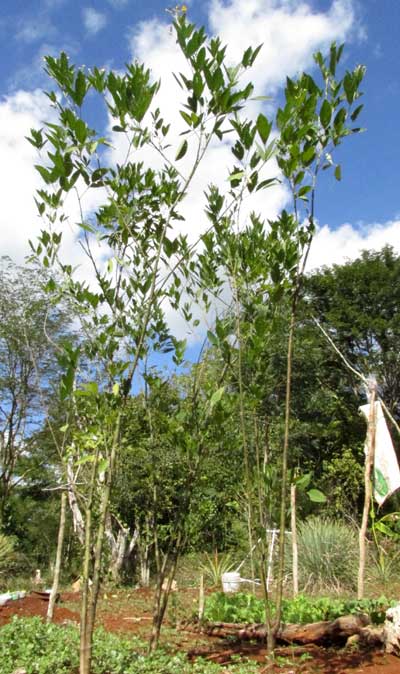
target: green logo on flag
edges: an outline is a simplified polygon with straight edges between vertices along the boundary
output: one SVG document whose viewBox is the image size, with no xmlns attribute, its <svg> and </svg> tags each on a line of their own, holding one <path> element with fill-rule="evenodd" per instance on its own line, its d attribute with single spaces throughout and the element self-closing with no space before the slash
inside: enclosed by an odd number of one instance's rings
<svg viewBox="0 0 400 674">
<path fill-rule="evenodd" d="M 385 497 L 389 492 L 389 487 L 387 482 L 383 474 L 379 469 L 380 468 L 375 468 L 374 475 L 374 486 L 376 491 L 381 497 Z"/>
</svg>

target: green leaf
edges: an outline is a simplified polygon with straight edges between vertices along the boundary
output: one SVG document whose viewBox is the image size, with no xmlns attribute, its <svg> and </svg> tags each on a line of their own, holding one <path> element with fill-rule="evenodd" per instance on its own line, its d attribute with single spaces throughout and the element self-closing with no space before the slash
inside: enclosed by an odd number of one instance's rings
<svg viewBox="0 0 400 674">
<path fill-rule="evenodd" d="M 319 503 L 325 503 L 327 499 L 326 498 L 325 494 L 323 494 L 320 490 L 316 489 L 312 489 L 307 492 L 307 494 L 312 502 Z"/>
<path fill-rule="evenodd" d="M 272 125 L 263 114 L 260 113 L 257 119 L 256 126 L 258 132 L 263 143 L 265 144 L 269 137 L 271 131 Z"/>
<path fill-rule="evenodd" d="M 277 184 L 281 183 L 280 182 L 277 178 L 269 178 L 271 179 L 266 179 L 257 184 L 256 192 L 266 187 L 271 186 Z"/>
<path fill-rule="evenodd" d="M 98 471 L 100 474 L 105 473 L 108 468 L 109 464 L 109 463 L 108 459 L 104 458 L 103 458 L 99 460 L 98 467 Z"/>
<path fill-rule="evenodd" d="M 391 538 L 395 537 L 396 533 L 382 522 L 380 521 L 374 525 L 374 529 L 379 531 L 385 535 Z"/>
<path fill-rule="evenodd" d="M 188 147 L 188 143 L 186 139 L 181 143 L 181 144 L 176 155 L 175 160 L 177 161 L 184 157 L 187 151 Z"/>
<path fill-rule="evenodd" d="M 268 96 L 254 96 L 256 97 L 252 97 L 248 100 L 253 101 L 266 101 L 273 100 L 272 97 Z"/>
<path fill-rule="evenodd" d="M 207 338 L 211 345 L 216 346 L 219 344 L 219 341 L 216 335 L 209 330 L 207 332 Z"/>
<path fill-rule="evenodd" d="M 50 184 L 56 181 L 57 179 L 53 172 L 40 165 L 35 165 L 35 169 L 39 172 L 42 178 L 46 184 Z"/>
<path fill-rule="evenodd" d="M 301 156 L 302 161 L 304 165 L 308 165 L 314 160 L 315 156 L 315 150 L 314 146 L 311 146 L 304 150 L 304 151 Z"/>
<path fill-rule="evenodd" d="M 252 48 L 250 47 L 248 47 L 245 51 L 242 58 L 242 65 L 247 68 L 250 63 L 250 59 L 252 54 Z"/>
<path fill-rule="evenodd" d="M 308 473 L 303 475 L 302 475 L 295 479 L 294 483 L 299 490 L 305 490 L 309 485 L 312 477 L 312 473 Z"/>
<path fill-rule="evenodd" d="M 218 390 L 214 392 L 210 399 L 210 407 L 211 409 L 221 400 L 223 395 L 225 391 L 225 386 L 221 386 Z"/>
<path fill-rule="evenodd" d="M 193 91 L 196 97 L 200 98 L 204 89 L 204 83 L 202 78 L 200 74 L 196 72 L 193 79 Z"/>
<path fill-rule="evenodd" d="M 343 108 L 341 108 L 336 115 L 334 121 L 334 125 L 335 127 L 340 129 L 343 125 L 345 122 L 347 114 L 346 115 L 346 110 Z"/>
<path fill-rule="evenodd" d="M 325 99 L 322 104 L 320 112 L 320 120 L 322 125 L 325 129 L 329 126 L 331 119 L 332 113 L 332 109 L 331 105 L 328 100 Z"/>
<path fill-rule="evenodd" d="M 364 106 L 361 104 L 352 112 L 351 116 L 351 120 L 354 121 L 356 120 Z"/>
<path fill-rule="evenodd" d="M 96 232 L 95 228 L 91 225 L 83 222 L 79 222 L 77 223 L 80 228 L 93 234 L 97 233 Z"/>
<path fill-rule="evenodd" d="M 75 86 L 75 90 L 73 98 L 74 102 L 80 107 L 82 104 L 87 91 L 86 78 L 82 71 L 79 71 L 76 78 Z"/>
<path fill-rule="evenodd" d="M 339 164 L 337 164 L 334 171 L 334 175 L 336 179 L 336 180 L 340 181 L 342 176 L 341 171 L 341 165 Z"/>
<path fill-rule="evenodd" d="M 75 464 L 76 466 L 83 465 L 87 463 L 93 463 L 95 459 L 95 455 L 93 454 L 88 454 L 86 455 L 85 455 L 76 461 Z"/>
<path fill-rule="evenodd" d="M 232 182 L 241 180 L 245 173 L 244 171 L 240 171 L 230 174 L 228 177 L 228 181 Z"/>
<path fill-rule="evenodd" d="M 351 73 L 346 73 L 343 81 L 343 85 L 345 92 L 347 102 L 351 105 L 353 102 L 356 89 L 356 83 L 354 78 Z"/>
<path fill-rule="evenodd" d="M 192 118 L 190 114 L 184 111 L 180 111 L 180 114 L 185 121 L 189 126 L 192 126 Z"/>
<path fill-rule="evenodd" d="M 303 198 L 311 191 L 312 187 L 309 185 L 305 185 L 300 188 L 297 194 L 298 199 L 299 198 Z"/>
</svg>

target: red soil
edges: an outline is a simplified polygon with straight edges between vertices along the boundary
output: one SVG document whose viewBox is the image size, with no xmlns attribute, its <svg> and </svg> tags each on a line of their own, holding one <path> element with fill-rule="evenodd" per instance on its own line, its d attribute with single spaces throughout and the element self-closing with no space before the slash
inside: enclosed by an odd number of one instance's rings
<svg viewBox="0 0 400 674">
<path fill-rule="evenodd" d="M 0 626 L 7 624 L 12 618 L 15 615 L 22 617 L 40 616 L 45 618 L 47 613 L 48 601 L 34 594 L 31 594 L 22 599 L 6 602 L 8 603 L 0 607 Z M 65 608 L 59 604 L 55 606 L 54 618 L 54 622 L 59 623 L 63 623 L 67 621 L 79 622 L 79 613 Z"/>
</svg>

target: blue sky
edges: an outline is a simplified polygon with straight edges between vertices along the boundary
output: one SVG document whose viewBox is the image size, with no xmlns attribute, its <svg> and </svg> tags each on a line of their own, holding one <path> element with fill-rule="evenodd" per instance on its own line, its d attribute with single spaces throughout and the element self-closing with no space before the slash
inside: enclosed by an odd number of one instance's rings
<svg viewBox="0 0 400 674">
<path fill-rule="evenodd" d="M 320 184 L 317 200 L 317 213 L 321 230 L 316 238 L 310 262 L 313 267 L 355 257 L 362 248 L 378 248 L 389 242 L 400 251 L 399 161 L 400 138 L 399 111 L 400 106 L 399 55 L 400 0 L 216 0 L 205 2 L 187 2 L 189 19 L 207 26 L 211 33 L 218 33 L 229 46 L 233 59 L 242 45 L 264 43 L 254 75 L 257 93 L 272 96 L 272 107 L 277 105 L 286 73 L 294 77 L 301 68 L 312 69 L 312 51 L 326 49 L 333 39 L 346 42 L 345 62 L 349 68 L 360 62 L 367 65 L 367 74 L 363 88 L 365 109 L 360 120 L 367 130 L 362 136 L 351 138 L 337 156 L 343 165 L 343 180 L 339 184 L 330 176 Z M 76 0 L 3 0 L 0 21 L 0 150 L 1 154 L 0 183 L 3 187 L 0 221 L 0 245 L 2 254 L 9 254 L 19 262 L 27 252 L 27 239 L 34 236 L 39 227 L 32 196 L 39 183 L 33 167 L 37 159 L 24 139 L 31 126 L 39 126 L 48 115 L 47 103 L 40 91 L 49 86 L 42 69 L 42 56 L 48 53 L 55 54 L 64 49 L 75 63 L 120 68 L 133 57 L 144 60 L 164 82 L 160 106 L 165 106 L 169 115 L 175 114 L 170 72 L 178 63 L 164 2 L 131 0 L 102 0 L 83 2 Z M 278 190 L 265 201 L 265 216 L 271 216 L 287 203 L 287 193 Z M 227 160 L 223 154 L 214 152 L 212 168 L 225 170 Z M 69 252 L 73 251 L 75 239 L 71 233 Z"/>
</svg>

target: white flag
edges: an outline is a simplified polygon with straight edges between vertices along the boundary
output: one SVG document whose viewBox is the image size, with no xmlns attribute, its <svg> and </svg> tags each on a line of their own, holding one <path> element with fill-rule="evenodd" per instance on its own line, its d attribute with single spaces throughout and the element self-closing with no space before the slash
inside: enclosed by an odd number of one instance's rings
<svg viewBox="0 0 400 674">
<path fill-rule="evenodd" d="M 375 401 L 375 423 L 376 427 L 375 442 L 374 481 L 374 496 L 376 501 L 380 505 L 395 491 L 400 488 L 400 471 L 397 458 L 386 422 L 380 401 Z M 359 408 L 369 422 L 370 417 L 370 403 Z M 368 428 L 365 446 L 365 453 L 367 454 L 369 450 L 369 440 L 370 436 Z"/>
</svg>

